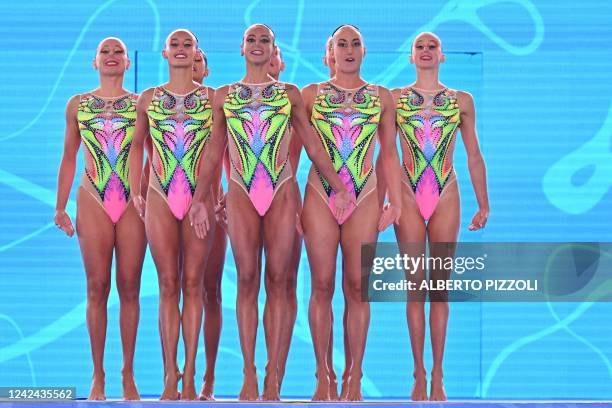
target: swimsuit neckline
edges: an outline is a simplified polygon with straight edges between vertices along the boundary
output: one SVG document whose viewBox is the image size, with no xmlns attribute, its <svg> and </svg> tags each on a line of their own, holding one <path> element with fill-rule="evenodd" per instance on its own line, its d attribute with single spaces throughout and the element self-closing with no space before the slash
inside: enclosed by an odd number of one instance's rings
<svg viewBox="0 0 612 408">
<path fill-rule="evenodd" d="M 173 96 L 180 97 L 184 97 L 191 94 L 200 89 L 204 86 L 202 85 L 198 85 L 197 87 L 190 91 L 184 94 L 173 92 L 169 90 L 163 85 L 161 85 L 160 88 L 167 93 L 168 93 Z"/>
<path fill-rule="evenodd" d="M 370 84 L 366 82 L 360 86 L 353 88 L 346 88 L 338 85 L 330 81 L 327 82 L 334 87 L 344 91 L 356 91 L 368 86 Z"/>
<path fill-rule="evenodd" d="M 106 100 L 111 100 L 120 99 L 127 96 L 131 95 L 133 93 L 129 92 L 125 93 L 117 96 L 105 97 L 98 95 L 92 92 L 90 92 L 88 93 L 96 98 Z"/>
<path fill-rule="evenodd" d="M 424 93 L 433 94 L 437 94 L 445 91 L 449 89 L 446 87 L 440 88 L 436 90 L 427 90 L 420 88 L 412 86 L 408 86 L 408 88 L 414 90 Z"/>
<path fill-rule="evenodd" d="M 240 81 L 237 82 L 238 85 L 255 86 L 263 86 L 272 84 L 278 82 L 277 80 L 273 80 L 269 81 L 260 83 L 252 83 Z"/>
</svg>

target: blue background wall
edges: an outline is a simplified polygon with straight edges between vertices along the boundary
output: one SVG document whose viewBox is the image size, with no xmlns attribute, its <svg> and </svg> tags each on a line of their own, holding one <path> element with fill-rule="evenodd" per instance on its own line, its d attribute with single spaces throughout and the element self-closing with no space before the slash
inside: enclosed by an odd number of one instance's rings
<svg viewBox="0 0 612 408">
<path fill-rule="evenodd" d="M 477 100 L 479 134 L 488 169 L 491 215 L 486 231 L 470 233 L 466 227 L 476 209 L 461 143 L 455 157 L 462 195 L 462 240 L 511 241 L 611 241 L 612 127 L 612 25 L 612 4 L 596 0 L 572 1 L 494 0 L 366 3 L 310 1 L 165 2 L 159 1 L 65 1 L 57 4 L 34 0 L 26 3 L 0 4 L 0 88 L 5 99 L 0 114 L 3 129 L 0 138 L 0 385 L 76 385 L 79 396 L 87 396 L 91 373 L 90 352 L 85 322 L 85 278 L 76 238 L 67 239 L 52 224 L 57 170 L 62 150 L 65 101 L 72 95 L 96 88 L 97 77 L 90 64 L 99 39 L 111 35 L 123 38 L 135 63 L 126 77 L 126 87 L 138 91 L 166 80 L 166 67 L 159 54 L 164 37 L 175 27 L 194 29 L 210 59 L 209 85 L 217 86 L 240 79 L 245 68 L 238 49 L 244 27 L 254 22 L 265 22 L 274 28 L 288 66 L 281 79 L 301 85 L 326 79 L 321 59 L 324 42 L 334 28 L 345 21 L 359 26 L 368 48 L 362 74 L 367 80 L 392 87 L 413 82 L 414 72 L 406 56 L 413 36 L 423 30 L 433 30 L 441 36 L 448 56 L 441 79 L 449 86 L 470 91 Z M 612 329 L 609 304 L 452 304 L 445 364 L 445 386 L 450 397 L 461 398 L 612 398 Z M 412 361 L 402 304 L 373 304 L 371 325 L 365 359 L 364 392 L 367 397 L 407 397 L 410 391 Z M 135 365 L 141 394 L 158 395 L 163 384 L 157 321 L 157 280 L 151 257 L 146 258 L 141 295 L 141 317 Z M 283 390 L 285 396 L 310 396 L 314 388 L 314 359 L 306 315 L 309 292 L 309 268 L 304 252 L 298 286 L 298 317 Z M 216 395 L 237 396 L 242 365 L 235 319 L 236 273 L 229 250 L 223 282 L 224 321 L 217 375 Z M 109 301 L 109 321 L 106 352 L 107 396 L 120 396 L 121 349 L 118 328 L 118 298 L 113 287 Z M 342 370 L 341 327 L 342 298 L 339 290 L 333 302 L 336 315 L 336 370 Z M 266 359 L 262 332 L 258 338 L 257 364 L 262 370 Z M 309 165 L 304 155 L 299 171 L 302 188 Z M 199 350 L 197 378 L 201 378 L 205 358 Z M 394 241 L 391 229 L 380 240 Z M 68 208 L 74 213 L 73 199 Z"/>
</svg>

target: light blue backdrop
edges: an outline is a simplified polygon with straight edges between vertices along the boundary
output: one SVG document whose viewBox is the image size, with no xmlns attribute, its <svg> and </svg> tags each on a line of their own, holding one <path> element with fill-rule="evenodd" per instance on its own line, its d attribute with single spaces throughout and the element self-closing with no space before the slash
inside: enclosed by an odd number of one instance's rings
<svg viewBox="0 0 612 408">
<path fill-rule="evenodd" d="M 66 239 L 52 224 L 57 170 L 62 150 L 65 103 L 70 95 L 95 88 L 97 77 L 90 64 L 98 41 L 108 35 L 120 36 L 128 45 L 134 64 L 126 77 L 127 87 L 138 91 L 165 80 L 165 66 L 158 54 L 164 38 L 175 27 L 194 29 L 210 59 L 209 85 L 217 86 L 239 79 L 244 71 L 238 48 L 244 28 L 254 22 L 265 22 L 274 28 L 288 66 L 281 79 L 301 85 L 326 79 L 321 57 L 325 39 L 337 25 L 347 22 L 359 26 L 368 48 L 362 74 L 367 80 L 392 87 L 413 82 L 414 74 L 407 57 L 410 42 L 418 31 L 433 30 L 441 36 L 448 56 L 441 78 L 449 86 L 470 91 L 477 100 L 479 134 L 488 169 L 491 216 L 486 231 L 470 234 L 466 227 L 476 209 L 461 143 L 456 151 L 456 165 L 462 193 L 462 240 L 513 241 L 611 241 L 612 127 L 612 25 L 612 5 L 602 1 L 458 0 L 449 1 L 368 3 L 309 1 L 168 2 L 127 0 L 46 2 L 34 0 L 26 3 L 3 2 L 0 6 L 0 29 L 3 45 L 0 54 L 0 88 L 5 99 L 0 115 L 3 130 L 0 134 L 0 385 L 76 385 L 79 396 L 87 396 L 91 372 L 90 352 L 85 322 L 85 278 L 76 238 Z M 445 364 L 445 386 L 450 397 L 461 398 L 612 398 L 612 306 L 608 304 L 452 304 Z M 365 360 L 364 392 L 367 397 L 404 397 L 409 396 L 412 365 L 403 304 L 374 304 Z M 135 364 L 138 384 L 143 395 L 158 395 L 163 383 L 157 321 L 157 281 L 153 263 L 148 255 L 143 274 L 140 323 Z M 298 287 L 299 312 L 283 390 L 285 396 L 310 396 L 314 388 L 314 360 L 307 319 L 309 268 L 304 253 Z M 223 282 L 224 322 L 217 374 L 217 395 L 234 396 L 239 392 L 242 365 L 235 318 L 236 274 L 229 250 Z M 113 287 L 110 299 L 106 358 L 107 396 L 120 396 L 121 351 L 118 327 L 118 298 Z M 339 289 L 334 301 L 336 324 L 335 362 L 338 373 L 342 370 L 341 327 L 342 299 Z M 257 348 L 257 367 L 264 369 L 265 349 L 261 331 Z M 304 155 L 299 174 L 302 187 L 309 164 Z M 197 375 L 200 380 L 205 359 L 200 349 Z M 390 229 L 380 239 L 393 241 Z"/>
</svg>

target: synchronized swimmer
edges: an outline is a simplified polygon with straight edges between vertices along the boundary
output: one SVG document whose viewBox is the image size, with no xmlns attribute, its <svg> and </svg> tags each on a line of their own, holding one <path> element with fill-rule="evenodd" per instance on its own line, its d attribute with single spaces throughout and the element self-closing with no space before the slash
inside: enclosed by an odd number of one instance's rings
<svg viewBox="0 0 612 408">
<path fill-rule="evenodd" d="M 378 241 L 378 233 L 393 224 L 403 257 L 424 254 L 427 243 L 432 257 L 453 258 L 455 245 L 434 246 L 435 242 L 457 243 L 461 204 L 452 159 L 458 131 L 468 154 L 468 167 L 479 207 L 468 228 L 473 231 L 485 227 L 489 213 L 485 163 L 477 141 L 474 102 L 469 93 L 446 87 L 439 80 L 439 67 L 445 59 L 440 38 L 426 31 L 414 39 L 409 59 L 416 69 L 416 82 L 393 90 L 363 80 L 360 71 L 366 48 L 360 29 L 347 23 L 332 32 L 326 44 L 323 62 L 329 69 L 329 79 L 303 88 L 278 80 L 285 66 L 275 34 L 269 26 L 256 23 L 245 30 L 240 48 L 246 66 L 243 78 L 217 89 L 202 84 L 209 73 L 208 61 L 193 31 L 178 28 L 168 35 L 161 55 L 168 63 L 169 81 L 136 95 L 123 88 L 124 75 L 130 64 L 125 44 L 119 38 L 107 37 L 98 44 L 93 66 L 99 73 L 99 88 L 72 97 L 67 103 L 64 151 L 59 171 L 55 224 L 70 237 L 76 232 L 66 208 L 76 168 L 76 156 L 81 143 L 85 151 L 85 167 L 78 190 L 76 228 L 87 278 L 87 322 L 94 366 L 90 400 L 105 400 L 105 374 L 103 366 L 112 260 L 115 256 L 123 356 L 122 383 L 124 400 L 140 399 L 134 376 L 133 362 L 138 324 L 140 280 L 147 242 L 157 270 L 159 287 L 159 326 L 164 370 L 162 400 L 214 400 L 214 376 L 221 329 L 221 283 L 228 236 L 238 273 L 237 318 L 244 369 L 239 401 L 279 401 L 297 310 L 296 286 L 303 239 L 309 261 L 312 287 L 308 313 L 316 362 L 314 401 L 361 401 L 362 367 L 370 318 L 370 304 L 361 298 L 361 244 Z M 407 282 L 420 281 L 430 300 L 430 326 L 433 355 L 429 391 L 424 361 L 425 297 L 407 298 L 406 313 L 414 362 L 412 400 L 446 401 L 442 367 L 449 308 L 447 291 L 429 288 L 423 266 L 406 269 Z M 333 364 L 333 299 L 337 249 L 342 251 L 345 365 L 340 394 Z M 257 303 L 262 265 L 265 277 L 266 300 L 263 320 L 267 353 L 263 391 L 260 395 L 254 357 L 258 318 Z M 201 326 L 207 364 L 199 396 L 195 386 L 195 366 Z M 303 200 L 296 175 L 302 147 L 312 162 Z M 435 264 L 430 270 L 432 280 L 448 280 L 451 268 Z M 177 347 L 182 332 L 185 351 L 185 367 L 178 368 Z M 224 166 L 229 191 L 220 186 Z M 381 149 L 377 160 L 373 159 L 377 141 Z"/>
</svg>

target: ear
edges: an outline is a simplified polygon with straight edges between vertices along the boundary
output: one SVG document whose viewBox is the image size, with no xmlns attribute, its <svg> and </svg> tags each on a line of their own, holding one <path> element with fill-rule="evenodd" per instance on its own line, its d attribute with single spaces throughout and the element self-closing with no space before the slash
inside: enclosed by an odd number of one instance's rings
<svg viewBox="0 0 612 408">
<path fill-rule="evenodd" d="M 242 42 L 240 46 L 241 52 L 241 56 L 244 56 L 245 55 L 244 50 L 244 42 Z"/>
<path fill-rule="evenodd" d="M 285 67 L 285 62 L 283 61 L 281 61 L 280 67 L 280 71 L 284 71 Z"/>
<path fill-rule="evenodd" d="M 162 56 L 164 59 L 168 59 L 167 54 L 165 49 L 166 48 L 162 49 Z"/>
<path fill-rule="evenodd" d="M 126 67 L 125 70 L 127 71 L 129 68 L 131 64 L 131 60 L 128 58 L 126 63 Z"/>
<path fill-rule="evenodd" d="M 442 53 L 441 56 L 440 63 L 444 63 L 445 61 L 445 54 Z"/>
<path fill-rule="evenodd" d="M 92 65 L 94 69 L 94 70 L 98 70 L 97 61 L 96 63 L 96 59 L 95 57 L 92 61 Z"/>
<path fill-rule="evenodd" d="M 363 47 L 363 57 L 365 57 L 367 49 L 366 47 Z"/>
<path fill-rule="evenodd" d="M 415 63 L 413 55 L 411 54 L 409 58 L 409 62 L 410 64 L 414 64 Z"/>
<path fill-rule="evenodd" d="M 209 74 L 209 70 L 207 66 L 204 70 L 203 75 L 204 78 L 208 76 Z"/>
</svg>

